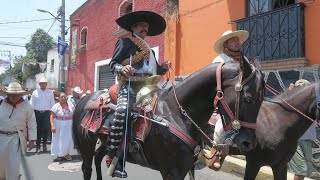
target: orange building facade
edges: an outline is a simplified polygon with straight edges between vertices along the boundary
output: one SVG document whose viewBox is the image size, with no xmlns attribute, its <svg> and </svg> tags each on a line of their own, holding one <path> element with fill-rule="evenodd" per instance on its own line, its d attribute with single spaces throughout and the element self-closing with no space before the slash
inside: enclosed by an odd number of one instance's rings
<svg viewBox="0 0 320 180">
<path fill-rule="evenodd" d="M 213 49 L 214 42 L 221 37 L 222 33 L 228 30 L 247 29 L 250 33 L 249 41 L 245 46 L 245 55 L 254 57 L 258 56 L 262 58 L 261 63 L 264 71 L 279 70 L 287 70 L 299 68 L 319 66 L 320 60 L 318 53 L 317 43 L 320 38 L 320 25 L 319 21 L 320 13 L 320 0 L 293 0 L 289 1 L 273 0 L 209 0 L 193 1 L 188 0 L 184 1 L 179 1 L 179 8 L 178 15 L 167 17 L 167 28 L 165 36 L 165 44 L 164 59 L 168 59 L 172 61 L 176 76 L 182 76 L 189 75 L 199 69 L 211 63 L 214 58 L 217 54 Z"/>
</svg>

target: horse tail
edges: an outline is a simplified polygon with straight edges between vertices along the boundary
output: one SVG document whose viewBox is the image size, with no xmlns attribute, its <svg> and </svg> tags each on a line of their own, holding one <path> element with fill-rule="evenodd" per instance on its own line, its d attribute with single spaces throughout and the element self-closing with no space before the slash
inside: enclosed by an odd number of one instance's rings
<svg viewBox="0 0 320 180">
<path fill-rule="evenodd" d="M 80 142 L 79 135 L 80 132 L 78 132 L 78 127 L 77 129 L 79 119 L 75 118 L 77 117 L 75 115 L 73 118 L 72 129 L 72 133 L 73 131 L 72 135 L 74 144 L 74 148 L 77 149 L 77 150 L 80 155 L 80 150 L 79 146 Z M 77 105 L 75 109 L 75 113 L 77 109 Z"/>
<path fill-rule="evenodd" d="M 88 101 L 89 97 L 88 96 L 84 96 L 86 97 L 80 99 L 75 108 L 73 119 L 72 127 L 74 146 L 77 150 L 79 154 L 81 154 L 80 152 L 81 132 L 82 134 L 81 122 L 85 114 L 83 109 L 84 107 L 85 102 L 83 101 Z"/>
</svg>

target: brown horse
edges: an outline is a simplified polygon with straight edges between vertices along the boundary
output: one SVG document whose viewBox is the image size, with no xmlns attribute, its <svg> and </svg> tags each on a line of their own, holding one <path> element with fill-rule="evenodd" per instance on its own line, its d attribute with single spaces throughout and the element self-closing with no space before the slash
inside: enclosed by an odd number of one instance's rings
<svg viewBox="0 0 320 180">
<path fill-rule="evenodd" d="M 209 118 L 213 112 L 213 100 L 217 92 L 216 71 L 217 64 L 212 64 L 189 76 L 186 80 L 176 86 L 175 91 L 172 88 L 158 92 L 159 100 L 155 112 L 156 116 L 164 118 L 170 124 L 178 129 L 186 136 L 190 137 L 196 145 L 201 143 L 201 137 L 203 136 L 197 127 L 202 128 L 206 125 Z M 144 142 L 140 142 L 148 164 L 143 164 L 134 160 L 130 151 L 127 153 L 127 161 L 142 165 L 160 171 L 163 179 L 170 180 L 183 180 L 188 171 L 192 168 L 196 160 L 195 149 L 176 135 L 167 127 L 153 122 L 150 131 Z M 245 120 L 248 122 L 255 123 L 260 106 L 263 99 L 264 89 L 264 83 L 263 76 L 260 70 L 243 58 L 242 57 L 240 63 L 227 63 L 222 69 L 222 85 L 224 96 L 233 112 L 235 111 L 236 97 L 235 84 L 239 83 L 241 75 L 244 84 L 240 92 L 239 107 L 239 120 Z M 83 161 L 82 168 L 84 179 L 89 180 L 91 177 L 93 155 L 95 155 L 95 162 L 97 174 L 97 179 L 101 180 L 101 162 L 107 151 L 106 145 L 107 135 L 99 134 L 95 134 L 90 132 L 86 135 L 80 125 L 82 120 L 86 113 L 83 109 L 88 100 L 97 98 L 102 92 L 98 91 L 91 95 L 86 97 L 79 102 L 76 108 L 74 118 L 73 129 L 74 141 Z M 255 133 L 254 129 L 245 128 L 241 128 L 238 134 L 233 141 L 240 147 L 242 151 L 248 151 L 255 147 L 256 143 Z M 98 137 L 103 144 L 95 154 L 95 147 Z M 219 108 L 223 114 L 227 116 L 221 104 L 222 103 L 218 103 Z M 183 114 L 180 108 L 177 104 L 176 98 L 185 111 Z M 197 125 L 193 124 L 190 120 L 191 118 Z"/>
<path fill-rule="evenodd" d="M 293 91 L 288 90 L 273 99 L 263 101 L 258 115 L 257 124 L 256 135 L 258 143 L 256 147 L 252 150 L 244 152 L 236 148 L 230 149 L 230 154 L 237 155 L 244 154 L 247 161 L 244 180 L 254 180 L 256 177 L 261 167 L 266 165 L 271 166 L 275 180 L 283 180 L 287 178 L 287 164 L 294 154 L 297 148 L 297 144 L 298 140 L 309 127 L 311 125 L 312 121 L 311 121 L 294 110 L 280 99 L 283 99 L 300 111 L 313 119 L 319 118 L 319 111 L 317 107 L 317 101 L 315 89 L 315 86 L 319 86 L 319 84 L 313 84 L 303 87 L 296 87 Z"/>
</svg>

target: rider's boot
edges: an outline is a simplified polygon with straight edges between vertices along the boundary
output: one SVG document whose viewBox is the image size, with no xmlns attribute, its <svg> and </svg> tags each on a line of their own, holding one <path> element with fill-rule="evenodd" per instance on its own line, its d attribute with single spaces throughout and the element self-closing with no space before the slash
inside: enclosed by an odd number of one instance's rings
<svg viewBox="0 0 320 180">
<path fill-rule="evenodd" d="M 124 156 L 124 152 L 123 148 L 125 148 L 121 145 L 123 145 L 122 142 L 119 148 L 121 148 L 118 152 L 118 162 L 114 171 L 113 176 L 116 177 L 122 178 L 126 178 L 128 177 L 127 173 L 124 168 L 125 167 Z"/>
<path fill-rule="evenodd" d="M 115 155 L 109 151 L 108 155 L 106 157 L 106 163 L 109 169 L 111 165 L 112 166 L 115 166 L 115 168 L 113 172 L 112 177 L 126 178 L 128 177 L 127 173 L 124 169 L 123 164 L 123 154 L 122 150 L 119 151 L 122 151 L 117 154 L 119 154 L 118 156 L 120 157 L 116 157 L 117 161 L 118 162 L 115 162 Z M 113 163 L 117 163 L 115 164 L 111 164 Z"/>
<path fill-rule="evenodd" d="M 214 170 L 219 171 L 221 168 L 225 158 L 228 154 L 229 150 L 229 147 L 222 147 L 217 149 L 216 148 L 216 152 L 213 158 L 213 163 L 211 168 Z"/>
</svg>

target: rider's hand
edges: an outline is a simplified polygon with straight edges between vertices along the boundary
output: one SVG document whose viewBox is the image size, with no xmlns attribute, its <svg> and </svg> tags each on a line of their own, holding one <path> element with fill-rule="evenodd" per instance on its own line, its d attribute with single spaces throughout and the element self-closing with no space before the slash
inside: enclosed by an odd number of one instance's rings
<svg viewBox="0 0 320 180">
<path fill-rule="evenodd" d="M 134 75 L 132 74 L 136 71 L 135 70 L 131 65 L 127 65 L 123 66 L 123 67 L 121 71 L 121 74 L 127 77 L 130 75 Z"/>
<path fill-rule="evenodd" d="M 165 61 L 164 63 L 163 61 L 162 67 L 167 70 L 169 70 L 172 66 L 172 65 L 171 61 Z"/>
</svg>

